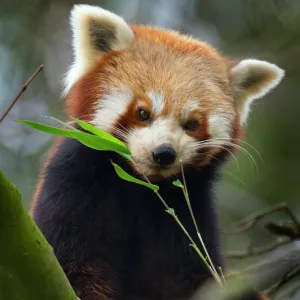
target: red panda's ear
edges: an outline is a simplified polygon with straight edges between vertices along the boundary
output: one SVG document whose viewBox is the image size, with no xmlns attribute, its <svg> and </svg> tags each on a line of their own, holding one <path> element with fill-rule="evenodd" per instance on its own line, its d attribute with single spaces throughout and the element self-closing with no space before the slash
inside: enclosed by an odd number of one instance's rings
<svg viewBox="0 0 300 300">
<path fill-rule="evenodd" d="M 80 76 L 81 77 L 88 69 L 94 65 L 95 61 L 99 60 L 103 54 L 113 50 L 119 50 L 128 47 L 131 43 L 134 37 L 133 32 L 123 18 L 99 7 L 87 5 L 75 5 L 71 12 L 70 20 L 73 36 L 73 43 L 74 61 L 72 66 L 67 75 L 65 85 L 65 94 Z"/>
<path fill-rule="evenodd" d="M 267 62 L 254 59 L 246 59 L 234 64 L 231 69 L 232 82 L 234 95 L 237 102 L 238 110 L 240 114 L 240 118 L 242 125 L 246 122 L 249 112 L 252 101 L 256 99 L 260 98 L 266 95 L 267 93 L 278 85 L 282 79 L 284 75 L 284 71 L 282 69 L 275 65 Z"/>
</svg>

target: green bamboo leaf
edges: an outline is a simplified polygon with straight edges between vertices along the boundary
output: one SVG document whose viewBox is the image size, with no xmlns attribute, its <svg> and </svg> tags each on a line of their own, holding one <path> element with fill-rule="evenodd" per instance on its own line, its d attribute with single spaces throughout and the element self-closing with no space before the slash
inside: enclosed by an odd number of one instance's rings
<svg viewBox="0 0 300 300">
<path fill-rule="evenodd" d="M 74 118 L 72 118 L 74 121 L 84 129 L 98 136 L 106 139 L 116 143 L 123 146 L 124 147 L 126 147 L 126 145 L 121 141 L 110 134 L 88 123 L 84 121 Z"/>
<path fill-rule="evenodd" d="M 170 208 L 166 210 L 167 213 L 173 216 L 175 216 L 175 210 L 172 208 Z"/>
<path fill-rule="evenodd" d="M 17 120 L 16 122 L 22 123 L 31 127 L 37 130 L 51 134 L 64 137 L 73 138 L 72 131 L 73 130 L 68 130 L 54 127 L 47 125 L 46 125 L 39 123 L 26 120 Z"/>
<path fill-rule="evenodd" d="M 173 181 L 172 184 L 177 187 L 181 188 L 185 187 L 184 186 L 178 178 L 177 180 Z"/>
<path fill-rule="evenodd" d="M 130 153 L 130 151 L 124 143 L 118 139 L 106 132 L 84 121 L 75 118 L 71 118 L 84 129 L 102 138 L 106 139 L 119 145 L 127 149 L 127 153 L 115 151 L 120 155 L 124 157 L 128 160 L 132 162 L 133 162 L 133 159 Z M 59 120 L 52 117 L 48 117 L 55 121 L 60 123 L 60 124 L 69 128 L 73 128 L 75 131 L 76 129 L 70 126 L 69 124 Z"/>
<path fill-rule="evenodd" d="M 130 155 L 130 153 L 129 149 L 125 146 L 120 145 L 110 141 L 110 140 L 105 139 L 98 136 L 86 133 L 79 131 L 72 131 L 71 133 L 73 136 L 75 138 L 83 144 L 93 149 L 98 150 L 102 150 L 113 151 L 119 153 Z"/>
<path fill-rule="evenodd" d="M 123 152 L 116 152 L 121 156 L 122 156 L 131 162 L 134 163 L 134 160 L 132 156 L 130 155 L 132 154 L 121 153 Z"/>
<path fill-rule="evenodd" d="M 156 185 L 148 183 L 133 177 L 126 172 L 119 166 L 116 164 L 112 162 L 112 166 L 113 165 L 118 176 L 124 180 L 141 185 L 142 185 L 151 189 L 155 192 L 157 192 L 159 189 L 160 188 Z"/>
<path fill-rule="evenodd" d="M 46 125 L 40 123 L 24 120 L 18 120 L 17 122 L 23 123 L 37 130 L 45 132 L 50 134 L 72 138 L 76 139 L 85 145 L 93 149 L 97 150 L 110 151 L 114 151 L 122 155 L 128 159 L 130 155 L 130 151 L 127 147 L 111 141 L 105 138 L 82 132 L 76 129 L 72 130 L 63 129 Z"/>
<path fill-rule="evenodd" d="M 69 124 L 65 122 L 50 116 L 43 116 L 50 119 L 62 125 L 63 126 L 72 130 L 78 131 L 76 128 Z"/>
</svg>

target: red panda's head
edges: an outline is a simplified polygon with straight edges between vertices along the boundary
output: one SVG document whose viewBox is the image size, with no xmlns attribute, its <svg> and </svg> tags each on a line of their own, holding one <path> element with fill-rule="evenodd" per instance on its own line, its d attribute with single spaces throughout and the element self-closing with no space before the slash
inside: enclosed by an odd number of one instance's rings
<svg viewBox="0 0 300 300">
<path fill-rule="evenodd" d="M 283 70 L 273 64 L 253 59 L 246 59 L 234 63 L 221 56 L 215 49 L 204 43 L 176 32 L 141 26 L 130 26 L 120 17 L 98 7 L 77 4 L 71 12 L 71 22 L 73 33 L 74 62 L 66 76 L 66 90 L 70 114 L 78 118 L 82 118 L 123 140 L 128 146 L 139 168 L 137 171 L 151 177 L 168 177 L 180 172 L 179 157 L 185 165 L 201 166 L 209 163 L 212 157 L 238 143 L 253 100 L 262 97 L 280 82 L 284 74 Z"/>
</svg>

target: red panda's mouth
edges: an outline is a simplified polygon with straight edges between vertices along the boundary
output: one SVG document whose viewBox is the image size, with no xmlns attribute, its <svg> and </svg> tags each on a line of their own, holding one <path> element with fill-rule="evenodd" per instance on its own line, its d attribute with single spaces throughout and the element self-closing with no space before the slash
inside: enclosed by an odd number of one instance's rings
<svg viewBox="0 0 300 300">
<path fill-rule="evenodd" d="M 144 157 L 139 159 L 136 163 L 136 168 L 138 172 L 145 176 L 149 176 L 157 178 L 166 178 L 172 176 L 180 170 L 178 161 L 177 157 L 177 153 L 174 147 L 169 143 L 164 143 L 154 148 Z"/>
<path fill-rule="evenodd" d="M 151 162 L 147 162 L 146 161 L 142 162 L 139 162 L 135 164 L 131 164 L 131 168 L 133 169 L 135 173 L 138 173 L 143 180 L 146 176 L 151 182 L 152 180 L 159 181 L 168 178 L 180 173 L 180 165 L 176 163 L 172 165 L 168 166 L 164 165 L 159 165 Z"/>
</svg>

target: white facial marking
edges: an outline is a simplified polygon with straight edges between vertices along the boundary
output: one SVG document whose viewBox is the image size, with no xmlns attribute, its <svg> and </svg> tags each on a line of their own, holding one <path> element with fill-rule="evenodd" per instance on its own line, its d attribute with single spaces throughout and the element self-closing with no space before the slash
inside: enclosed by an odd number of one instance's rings
<svg viewBox="0 0 300 300">
<path fill-rule="evenodd" d="M 133 98 L 133 94 L 132 91 L 125 87 L 118 90 L 112 91 L 99 100 L 98 108 L 96 110 L 92 123 L 99 128 L 106 131 L 110 131 L 111 127 L 115 124 L 119 117 L 127 111 L 129 105 Z"/>
<path fill-rule="evenodd" d="M 148 94 L 147 95 L 151 101 L 153 106 L 153 112 L 154 114 L 158 114 L 163 110 L 164 106 L 164 98 L 163 94 L 159 92 L 150 91 L 146 93 Z"/>
<path fill-rule="evenodd" d="M 147 127 L 132 129 L 130 136 L 128 138 L 128 146 L 139 169 L 139 172 L 144 173 L 146 176 L 157 175 L 157 171 L 152 167 L 154 163 L 152 156 L 153 150 L 162 144 L 167 143 L 172 145 L 177 154 L 177 157 L 183 159 L 184 163 L 190 163 L 196 154 L 196 151 L 191 151 L 193 143 L 196 141 L 193 137 L 186 135 L 179 123 L 174 119 L 170 118 L 168 119 L 157 119 L 154 123 Z M 163 169 L 158 172 L 162 177 L 168 177 L 177 173 L 180 171 L 180 165 L 177 159 L 174 164 L 167 169 Z"/>
<path fill-rule="evenodd" d="M 190 100 L 184 104 L 182 111 L 182 116 L 183 120 L 188 120 L 189 116 L 189 114 L 198 108 L 199 108 L 200 104 L 200 101 L 198 100 Z"/>
<path fill-rule="evenodd" d="M 208 130 L 212 140 L 214 140 L 214 143 L 219 144 L 224 144 L 230 137 L 231 130 L 232 116 L 228 114 L 220 113 L 215 112 L 208 117 Z"/>
</svg>

